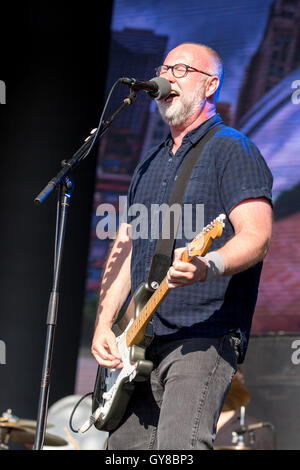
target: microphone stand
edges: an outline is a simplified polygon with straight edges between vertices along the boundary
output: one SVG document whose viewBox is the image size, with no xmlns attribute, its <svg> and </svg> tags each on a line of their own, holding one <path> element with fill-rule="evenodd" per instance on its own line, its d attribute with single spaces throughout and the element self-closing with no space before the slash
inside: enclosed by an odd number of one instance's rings
<svg viewBox="0 0 300 470">
<path fill-rule="evenodd" d="M 55 329 L 57 322 L 59 295 L 60 278 L 63 252 L 64 238 L 65 238 L 68 209 L 70 205 L 71 196 L 74 184 L 68 174 L 85 158 L 96 141 L 101 138 L 121 111 L 134 102 L 136 97 L 136 90 L 132 87 L 129 94 L 124 100 L 122 104 L 108 120 L 104 122 L 103 127 L 96 136 L 90 135 L 85 142 L 73 156 L 70 160 L 62 161 L 62 168 L 56 176 L 50 180 L 34 200 L 35 204 L 42 204 L 55 188 L 58 188 L 55 241 L 54 254 L 53 283 L 49 300 L 47 318 L 46 322 L 47 328 L 45 349 L 38 409 L 37 424 L 35 440 L 33 450 L 41 450 L 44 443 L 48 405 L 51 370 L 54 346 Z"/>
</svg>

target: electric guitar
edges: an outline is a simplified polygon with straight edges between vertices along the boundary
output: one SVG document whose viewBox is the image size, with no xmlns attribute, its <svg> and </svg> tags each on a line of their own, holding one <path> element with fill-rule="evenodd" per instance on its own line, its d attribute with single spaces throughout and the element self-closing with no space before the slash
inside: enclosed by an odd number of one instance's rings
<svg viewBox="0 0 300 470">
<path fill-rule="evenodd" d="M 123 364 L 123 369 L 112 369 L 99 366 L 95 383 L 92 404 L 92 414 L 87 422 L 78 431 L 83 433 L 94 424 L 98 430 L 111 431 L 117 427 L 125 412 L 128 402 L 133 391 L 135 382 L 146 380 L 153 368 L 153 363 L 145 358 L 146 349 L 153 339 L 151 319 L 157 309 L 169 292 L 167 278 L 166 276 L 154 291 L 145 283 L 138 287 L 131 300 L 124 314 L 118 323 L 114 325 L 113 330 L 116 335 L 116 340 Z M 187 246 L 181 258 L 182 261 L 191 262 L 195 256 L 204 256 L 211 246 L 213 239 L 221 237 L 223 231 L 225 215 L 221 214 L 201 231 Z"/>
</svg>

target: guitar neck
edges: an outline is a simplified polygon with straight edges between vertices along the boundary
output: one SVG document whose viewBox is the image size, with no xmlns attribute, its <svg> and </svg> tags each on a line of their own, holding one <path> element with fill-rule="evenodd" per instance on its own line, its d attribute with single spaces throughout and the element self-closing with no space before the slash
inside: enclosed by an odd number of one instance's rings
<svg viewBox="0 0 300 470">
<path fill-rule="evenodd" d="M 167 276 L 166 276 L 146 304 L 127 332 L 126 337 L 126 343 L 128 348 L 134 344 L 140 344 L 145 334 L 147 326 L 150 321 L 155 313 L 157 309 L 164 299 L 168 293 L 170 289 L 168 287 Z M 209 237 L 201 248 L 201 252 L 196 253 L 202 256 L 207 252 L 211 245 L 212 241 Z M 194 258 L 189 256 L 187 250 L 185 250 L 182 255 L 182 260 L 186 262 L 190 262 Z"/>
<path fill-rule="evenodd" d="M 128 330 L 126 336 L 126 343 L 128 348 L 134 344 L 139 344 L 143 338 L 148 324 L 152 318 L 157 309 L 168 293 L 170 289 L 168 288 L 167 277 L 165 277 L 141 311 L 139 315 Z"/>
<path fill-rule="evenodd" d="M 147 326 L 159 306 L 169 292 L 167 277 L 165 277 L 148 301 L 140 313 L 126 333 L 126 343 L 127 347 L 140 344 L 145 335 Z M 204 256 L 211 246 L 213 239 L 221 237 L 223 230 L 225 215 L 220 214 L 218 218 L 216 219 L 203 229 L 201 233 L 196 237 L 194 239 L 189 246 L 183 253 L 180 259 L 185 262 L 191 262 L 195 256 Z"/>
</svg>

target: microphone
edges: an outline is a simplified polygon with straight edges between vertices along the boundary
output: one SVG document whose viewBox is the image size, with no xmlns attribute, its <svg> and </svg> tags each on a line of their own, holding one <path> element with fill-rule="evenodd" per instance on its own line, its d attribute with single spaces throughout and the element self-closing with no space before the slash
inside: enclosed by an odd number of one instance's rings
<svg viewBox="0 0 300 470">
<path fill-rule="evenodd" d="M 124 84 L 129 85 L 133 90 L 138 91 L 142 90 L 146 91 L 151 99 L 159 100 L 165 98 L 170 94 L 171 88 L 170 82 L 166 79 L 162 77 L 154 77 L 149 81 L 145 81 L 137 80 L 134 78 L 128 78 L 124 77 L 119 79 L 120 82 Z"/>
</svg>

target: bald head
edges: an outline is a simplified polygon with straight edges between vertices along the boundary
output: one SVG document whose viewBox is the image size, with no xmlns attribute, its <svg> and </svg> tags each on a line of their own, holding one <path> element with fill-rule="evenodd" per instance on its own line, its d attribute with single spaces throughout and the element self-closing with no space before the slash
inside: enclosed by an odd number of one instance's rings
<svg viewBox="0 0 300 470">
<path fill-rule="evenodd" d="M 219 95 L 223 80 L 224 73 L 224 69 L 222 60 L 218 53 L 213 49 L 203 44 L 195 43 L 191 42 L 187 42 L 181 44 L 173 49 L 171 52 L 181 53 L 185 55 L 187 54 L 193 61 L 193 66 L 211 75 L 218 77 L 219 81 L 219 86 L 215 93 L 215 101 L 217 101 Z M 190 62 L 188 65 L 192 65 Z"/>
</svg>

